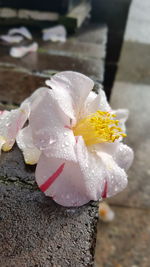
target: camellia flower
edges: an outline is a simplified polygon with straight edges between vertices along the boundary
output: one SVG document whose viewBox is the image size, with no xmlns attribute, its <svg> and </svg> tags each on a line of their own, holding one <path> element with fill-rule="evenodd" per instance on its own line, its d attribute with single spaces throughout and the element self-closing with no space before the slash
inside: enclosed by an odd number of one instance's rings
<svg viewBox="0 0 150 267">
<path fill-rule="evenodd" d="M 13 143 L 15 135 L 17 138 L 17 143 L 23 152 L 27 164 L 34 164 L 38 162 L 35 176 L 39 187 L 46 195 L 51 197 L 58 203 L 64 206 L 80 206 L 92 200 L 96 201 L 100 199 L 112 196 L 124 189 L 127 184 L 127 176 L 126 171 L 131 165 L 133 158 L 133 150 L 126 145 L 122 143 L 122 138 L 126 136 L 124 132 L 126 128 L 124 124 L 128 116 L 127 110 L 112 110 L 107 101 L 104 91 L 100 89 L 98 94 L 91 91 L 95 83 L 90 79 L 82 74 L 70 71 L 66 71 L 57 74 L 45 83 L 51 88 L 40 88 L 29 98 L 24 101 L 21 106 L 16 112 L 20 114 L 22 108 L 28 106 L 29 110 L 28 115 L 29 125 L 21 130 L 22 124 L 15 121 L 15 125 L 19 125 L 13 136 Z M 4 144 L 2 139 L 1 144 L 3 151 Z"/>
</svg>

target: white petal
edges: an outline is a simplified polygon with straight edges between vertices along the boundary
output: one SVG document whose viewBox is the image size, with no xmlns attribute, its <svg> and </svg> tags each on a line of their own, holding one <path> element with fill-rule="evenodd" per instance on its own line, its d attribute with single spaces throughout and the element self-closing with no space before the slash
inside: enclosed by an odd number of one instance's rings
<svg viewBox="0 0 150 267">
<path fill-rule="evenodd" d="M 49 92 L 50 90 L 49 88 L 45 87 L 41 87 L 39 88 L 32 93 L 31 96 L 30 96 L 23 101 L 23 103 L 26 103 L 30 105 L 31 106 L 34 102 L 35 100 L 37 103 L 37 100 L 42 98 L 43 96 L 44 94 L 45 96 L 45 92 Z"/>
<path fill-rule="evenodd" d="M 62 25 L 58 25 L 50 28 L 45 29 L 41 32 L 43 32 L 43 37 L 42 37 L 44 41 L 46 41 L 50 40 L 54 42 L 58 41 L 63 42 L 67 41 L 66 40 L 67 33 L 65 27 Z"/>
<path fill-rule="evenodd" d="M 16 36 L 2 35 L 1 34 L 0 39 L 8 43 L 20 43 L 23 39 L 23 37 L 22 36 L 14 35 Z"/>
<path fill-rule="evenodd" d="M 126 129 L 125 124 L 128 118 L 129 114 L 129 110 L 125 109 L 120 109 L 116 110 L 113 110 L 112 113 L 115 114 L 116 114 L 116 119 L 119 120 L 119 127 L 121 127 L 124 133 L 125 131 L 126 133 Z"/>
<path fill-rule="evenodd" d="M 0 136 L 5 140 L 5 144 L 2 146 L 2 150 L 7 151 L 11 149 L 15 141 L 17 135 L 20 129 L 21 129 L 28 118 L 29 114 L 29 105 L 27 104 L 22 104 L 20 108 L 10 111 L 4 111 L 2 115 L 0 117 Z"/>
<path fill-rule="evenodd" d="M 114 155 L 114 159 L 119 166 L 125 170 L 128 170 L 132 164 L 134 157 L 134 153 L 132 149 L 128 146 L 126 144 L 120 143 L 119 143 L 116 150 Z"/>
<path fill-rule="evenodd" d="M 40 98 L 35 99 L 32 105 L 31 110 L 31 114 L 29 119 L 29 123 L 32 129 L 34 143 L 39 150 L 44 150 L 44 153 L 50 157 L 56 157 L 64 159 L 76 161 L 76 157 L 74 149 L 75 142 L 75 138 L 73 132 L 69 129 L 70 123 L 70 118 L 67 117 L 60 108 L 53 96 L 52 90 L 45 90 Z"/>
<path fill-rule="evenodd" d="M 96 200 L 95 201 L 100 199 L 105 185 L 105 170 L 103 164 L 101 160 L 96 154 L 91 151 L 86 147 L 82 137 L 80 137 L 82 136 L 78 137 L 77 148 L 77 157 L 84 179 L 84 181 L 88 197 L 92 200 Z"/>
<path fill-rule="evenodd" d="M 42 154 L 38 163 L 36 170 L 36 180 L 40 188 L 47 196 L 51 196 L 58 204 L 69 207 L 74 206 L 80 206 L 90 201 L 90 200 L 86 195 L 85 187 L 84 182 L 82 178 L 82 174 L 80 170 L 79 165 L 75 163 L 54 158 L 48 158 L 43 154 Z"/>
<path fill-rule="evenodd" d="M 95 92 L 90 92 L 89 96 L 88 96 L 86 101 L 85 104 L 82 117 L 84 117 L 91 114 L 91 113 L 95 113 L 97 110 L 106 111 L 111 111 L 111 108 L 107 100 L 105 93 L 102 89 L 100 89 L 98 94 L 94 93 Z"/>
<path fill-rule="evenodd" d="M 36 42 L 32 43 L 32 44 L 28 46 L 12 47 L 10 50 L 10 54 L 12 57 L 19 58 L 23 57 L 27 54 L 32 52 L 36 52 L 38 49 L 38 44 Z"/>
<path fill-rule="evenodd" d="M 28 39 L 30 39 L 31 41 L 32 37 L 32 36 L 28 29 L 25 27 L 21 27 L 19 28 L 15 28 L 11 29 L 8 31 L 8 35 L 20 34 L 27 38 Z"/>
<path fill-rule="evenodd" d="M 133 161 L 134 155 L 133 151 L 130 147 L 125 144 L 122 143 L 118 141 L 113 142 L 115 143 L 104 143 L 95 145 L 94 144 L 93 149 L 98 152 L 96 153 L 103 152 L 107 153 L 112 156 L 115 162 L 122 168 L 126 171 L 129 169 Z"/>
<path fill-rule="evenodd" d="M 99 152 L 99 156 L 101 159 L 104 165 L 106 173 L 105 178 L 107 185 L 107 190 L 105 198 L 106 197 L 110 197 L 115 195 L 124 189 L 127 185 L 127 176 L 124 170 L 117 165 L 115 161 L 114 161 L 112 156 L 108 154 L 103 152 Z"/>
<path fill-rule="evenodd" d="M 51 80 L 46 81 L 46 84 L 52 88 L 54 92 L 54 95 L 64 113 L 74 120 L 74 124 L 76 121 L 80 116 L 80 112 L 87 97 L 92 89 L 94 85 L 94 83 L 91 79 L 84 75 L 76 72 L 70 71 L 66 71 L 57 74 L 53 76 Z"/>
<path fill-rule="evenodd" d="M 18 146 L 23 152 L 24 157 L 26 165 L 27 164 L 33 165 L 36 164 L 38 162 L 41 152 L 37 149 L 33 143 L 32 132 L 30 126 L 29 126 L 20 130 L 17 136 L 16 141 Z"/>
<path fill-rule="evenodd" d="M 1 154 L 2 147 L 5 143 L 5 140 L 1 135 L 0 138 L 0 156 Z"/>
</svg>

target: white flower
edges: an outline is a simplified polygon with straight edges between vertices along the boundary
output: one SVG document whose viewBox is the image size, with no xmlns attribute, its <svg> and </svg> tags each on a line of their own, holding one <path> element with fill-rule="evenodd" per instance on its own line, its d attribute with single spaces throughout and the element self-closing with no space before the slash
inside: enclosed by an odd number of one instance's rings
<svg viewBox="0 0 150 267">
<path fill-rule="evenodd" d="M 107 101 L 104 91 L 101 88 L 98 95 L 91 91 L 94 85 L 93 81 L 87 77 L 79 73 L 68 71 L 53 75 L 51 80 L 46 81 L 46 84 L 52 88 L 40 88 L 29 98 L 22 104 L 30 106 L 29 126 L 18 132 L 17 141 L 18 145 L 23 151 L 27 163 L 32 164 L 38 162 L 36 170 L 36 180 L 40 188 L 46 195 L 51 197 L 58 203 L 64 206 L 80 206 L 90 201 L 112 196 L 124 189 L 127 184 L 127 176 L 125 171 L 130 167 L 133 159 L 133 150 L 121 142 L 125 135 L 122 131 L 128 115 L 127 110 L 119 110 L 113 111 Z M 119 116 L 120 123 L 116 120 Z"/>
</svg>

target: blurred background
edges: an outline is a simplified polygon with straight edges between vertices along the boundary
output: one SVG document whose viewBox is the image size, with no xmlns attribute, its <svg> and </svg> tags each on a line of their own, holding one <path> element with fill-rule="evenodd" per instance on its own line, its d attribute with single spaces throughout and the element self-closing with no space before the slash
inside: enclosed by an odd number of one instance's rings
<svg viewBox="0 0 150 267">
<path fill-rule="evenodd" d="M 95 80 L 95 91 L 101 82 L 113 108 L 127 108 L 131 112 L 127 125 L 127 131 L 128 137 L 126 141 L 135 151 L 135 160 L 129 172 L 129 184 L 126 190 L 108 201 L 115 214 L 113 222 L 105 223 L 99 220 L 97 231 L 97 241 L 95 257 L 95 267 L 150 267 L 150 261 L 149 251 L 150 243 L 150 160 L 150 121 L 149 117 L 150 111 L 150 31 L 150 0 L 44 0 L 40 1 L 36 0 L 0 0 L 0 85 L 1 105 L 17 105 L 38 87 L 44 84 L 45 77 L 62 70 L 73 70 L 81 72 Z M 31 35 L 30 38 L 24 37 L 18 44 L 11 36 L 16 38 L 16 34 L 9 34 L 9 29 L 26 27 Z M 29 49 L 18 57 L 18 50 L 12 51 L 13 46 L 18 48 L 23 47 Z M 59 28 L 52 28 L 59 25 L 64 26 L 63 30 Z M 45 32 L 49 37 L 44 37 Z M 9 70 L 13 67 L 13 72 Z M 22 88 L 21 93 L 18 88 Z"/>
</svg>

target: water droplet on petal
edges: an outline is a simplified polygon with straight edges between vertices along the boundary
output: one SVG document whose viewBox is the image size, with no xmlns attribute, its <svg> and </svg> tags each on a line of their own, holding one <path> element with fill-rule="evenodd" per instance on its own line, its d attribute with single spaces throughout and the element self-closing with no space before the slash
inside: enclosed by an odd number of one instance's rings
<svg viewBox="0 0 150 267">
<path fill-rule="evenodd" d="M 114 190 L 115 190 L 116 193 L 118 191 L 118 187 L 116 186 Z"/>
<path fill-rule="evenodd" d="M 56 142 L 56 140 L 52 139 L 49 141 L 49 144 L 52 144 Z"/>
<path fill-rule="evenodd" d="M 69 146 L 69 144 L 66 140 L 65 145 L 68 146 Z"/>
</svg>

